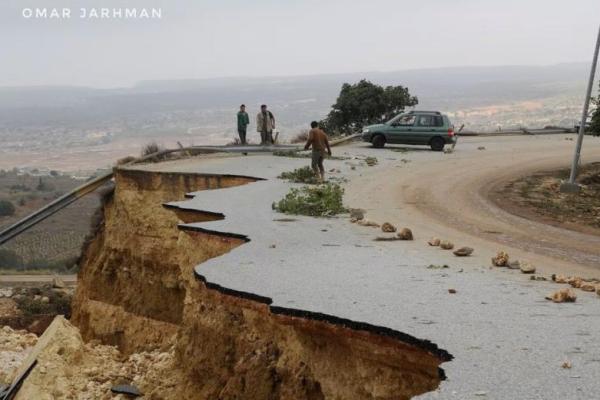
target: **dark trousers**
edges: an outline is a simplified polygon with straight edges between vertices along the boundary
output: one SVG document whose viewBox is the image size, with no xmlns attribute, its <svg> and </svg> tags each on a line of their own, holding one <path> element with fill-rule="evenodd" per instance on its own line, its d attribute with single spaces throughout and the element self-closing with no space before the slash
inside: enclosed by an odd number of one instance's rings
<svg viewBox="0 0 600 400">
<path fill-rule="evenodd" d="M 313 151 L 312 154 L 312 168 L 315 173 L 315 174 L 319 174 L 322 176 L 324 175 L 325 171 L 323 163 L 324 157 L 324 152 L 320 151 Z"/>
<path fill-rule="evenodd" d="M 262 145 L 269 144 L 273 144 L 272 130 L 271 132 L 263 130 L 262 132 L 261 130 L 261 143 Z"/>
<path fill-rule="evenodd" d="M 246 130 L 245 128 L 243 129 L 238 128 L 238 132 L 241 144 L 247 144 L 246 137 Z"/>
</svg>

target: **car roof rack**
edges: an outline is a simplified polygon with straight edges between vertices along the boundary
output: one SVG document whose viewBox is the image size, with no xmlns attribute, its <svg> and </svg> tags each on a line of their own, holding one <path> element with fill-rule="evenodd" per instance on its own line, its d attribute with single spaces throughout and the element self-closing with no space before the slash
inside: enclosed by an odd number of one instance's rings
<svg viewBox="0 0 600 400">
<path fill-rule="evenodd" d="M 433 111 L 417 110 L 412 110 L 407 113 L 409 114 L 414 114 L 419 113 L 428 114 L 432 114 L 441 115 L 441 112 L 437 111 Z"/>
</svg>

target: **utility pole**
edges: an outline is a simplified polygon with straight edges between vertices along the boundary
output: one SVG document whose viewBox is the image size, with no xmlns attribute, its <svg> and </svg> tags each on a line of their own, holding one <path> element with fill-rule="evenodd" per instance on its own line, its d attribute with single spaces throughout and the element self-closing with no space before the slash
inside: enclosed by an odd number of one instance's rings
<svg viewBox="0 0 600 400">
<path fill-rule="evenodd" d="M 600 47 L 600 27 L 599 27 L 593 60 L 583 109 L 575 151 L 571 169 L 570 177 L 568 182 L 563 182 L 560 188 L 561 192 L 570 193 L 577 193 L 580 191 L 580 187 L 575 181 L 581 151 L 582 143 L 587 123 L 589 106 L 592 91 L 594 83 L 595 74 Z"/>
</svg>

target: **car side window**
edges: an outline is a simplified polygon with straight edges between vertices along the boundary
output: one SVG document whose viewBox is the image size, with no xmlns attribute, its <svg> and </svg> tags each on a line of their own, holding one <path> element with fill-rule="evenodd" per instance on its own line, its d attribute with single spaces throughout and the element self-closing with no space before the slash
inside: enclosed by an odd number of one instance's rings
<svg viewBox="0 0 600 400">
<path fill-rule="evenodd" d="M 415 122 L 416 117 L 413 115 L 406 115 L 404 116 L 403 116 L 397 120 L 396 124 L 400 126 L 413 126 Z"/>
<path fill-rule="evenodd" d="M 418 117 L 418 126 L 423 127 L 439 127 L 443 126 L 443 120 L 441 116 L 429 115 L 422 115 Z"/>
</svg>

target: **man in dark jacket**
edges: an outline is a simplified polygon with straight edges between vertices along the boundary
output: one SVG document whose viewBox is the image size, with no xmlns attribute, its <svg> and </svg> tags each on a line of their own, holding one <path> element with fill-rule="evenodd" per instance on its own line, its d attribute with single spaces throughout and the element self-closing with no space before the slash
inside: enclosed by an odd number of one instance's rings
<svg viewBox="0 0 600 400">
<path fill-rule="evenodd" d="M 247 144 L 246 138 L 247 128 L 249 121 L 249 117 L 245 110 L 245 106 L 243 103 L 240 107 L 240 111 L 237 114 L 237 124 L 238 132 L 241 144 L 243 145 Z"/>
</svg>

